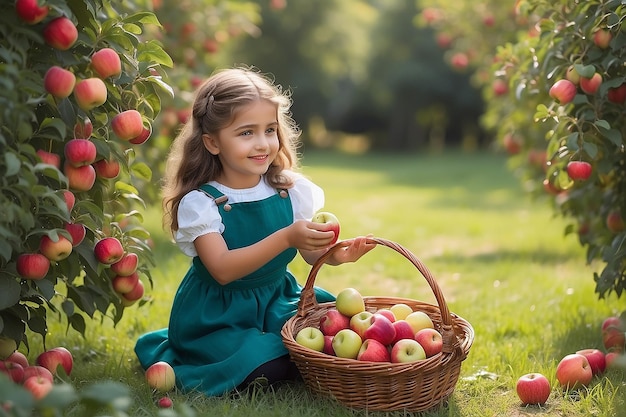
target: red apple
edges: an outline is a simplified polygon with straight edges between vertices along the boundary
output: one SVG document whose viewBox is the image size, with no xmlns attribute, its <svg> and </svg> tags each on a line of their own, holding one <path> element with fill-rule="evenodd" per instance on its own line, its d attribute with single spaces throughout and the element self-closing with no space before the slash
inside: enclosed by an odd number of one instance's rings
<svg viewBox="0 0 626 417">
<path fill-rule="evenodd" d="M 23 279 L 38 280 L 43 279 L 48 273 L 50 265 L 50 261 L 47 257 L 40 253 L 26 253 L 18 255 L 16 262 L 16 268 L 17 272 Z"/>
<path fill-rule="evenodd" d="M 427 357 L 431 357 L 441 352 L 443 345 L 442 335 L 435 329 L 431 328 L 425 328 L 415 333 L 415 339 L 423 348 L 425 352 Z"/>
<path fill-rule="evenodd" d="M 167 392 L 174 388 L 175 384 L 175 371 L 169 363 L 162 361 L 158 361 L 147 368 L 145 375 L 148 385 L 152 388 L 160 392 Z"/>
<path fill-rule="evenodd" d="M 320 319 L 319 327 L 323 334 L 329 336 L 333 336 L 339 331 L 345 328 L 350 328 L 350 318 L 342 314 L 336 309 L 328 309 Z"/>
<path fill-rule="evenodd" d="M 393 344 L 402 339 L 414 339 L 416 333 L 415 333 L 410 325 L 406 320 L 402 319 L 403 320 L 397 320 L 392 323 L 395 330 L 395 337 L 391 344 Z"/>
<path fill-rule="evenodd" d="M 391 362 L 390 353 L 386 346 L 382 343 L 377 340 L 373 339 L 365 339 L 362 344 L 357 355 L 356 359 L 361 361 L 378 362 Z"/>
<path fill-rule="evenodd" d="M 426 359 L 426 355 L 422 346 L 414 339 L 402 339 L 394 344 L 391 351 L 390 358 L 392 363 L 404 363 L 413 362 Z"/>
<path fill-rule="evenodd" d="M 138 262 L 138 254 L 130 252 L 122 256 L 120 260 L 112 264 L 111 265 L 111 271 L 118 275 L 127 276 L 133 274 L 137 270 Z"/>
<path fill-rule="evenodd" d="M 499 78 L 493 81 L 492 85 L 492 89 L 495 96 L 500 96 L 505 95 L 508 91 L 508 84 L 503 80 Z"/>
<path fill-rule="evenodd" d="M 113 131 L 121 140 L 128 141 L 141 135 L 143 131 L 143 120 L 140 113 L 137 110 L 131 109 L 122 112 L 114 116 L 111 122 L 111 127 Z"/>
<path fill-rule="evenodd" d="M 60 365 L 66 374 L 66 375 L 70 375 L 73 367 L 73 357 L 70 351 L 63 347 L 57 347 L 48 350 L 40 354 L 36 359 L 36 364 L 49 370 L 55 376 Z"/>
<path fill-rule="evenodd" d="M 128 302 L 132 304 L 137 301 L 143 297 L 145 290 L 145 288 L 143 283 L 139 278 L 134 286 L 128 293 L 121 294 L 122 300 Z"/>
<path fill-rule="evenodd" d="M 602 332 L 602 338 L 604 347 L 609 351 L 614 351 L 623 352 L 625 348 L 626 342 L 626 334 L 623 330 L 612 326 L 610 326 Z"/>
<path fill-rule="evenodd" d="M 522 149 L 522 145 L 519 139 L 514 135 L 509 133 L 510 134 L 506 134 L 503 138 L 503 145 L 507 152 L 512 155 L 518 154 L 521 150 Z"/>
<path fill-rule="evenodd" d="M 606 366 L 608 369 L 616 367 L 617 363 L 622 362 L 623 362 L 626 357 L 623 352 L 612 351 L 608 352 L 605 356 L 606 362 Z"/>
<path fill-rule="evenodd" d="M 23 382 L 24 376 L 24 367 L 18 363 L 7 361 L 0 361 L 0 372 L 5 374 L 14 382 L 18 384 Z"/>
<path fill-rule="evenodd" d="M 117 52 L 110 48 L 102 48 L 93 54 L 91 60 L 91 66 L 100 78 L 104 79 L 113 76 L 121 75 L 121 61 Z"/>
<path fill-rule="evenodd" d="M 158 407 L 161 408 L 170 408 L 174 405 L 173 404 L 172 400 L 168 397 L 161 397 L 157 402 Z"/>
<path fill-rule="evenodd" d="M 142 144 L 147 141 L 150 137 L 152 133 L 152 125 L 150 124 L 144 124 L 141 134 L 129 140 L 129 143 L 134 144 Z"/>
<path fill-rule="evenodd" d="M 349 323 L 351 331 L 352 330 L 355 332 L 362 338 L 365 331 L 371 324 L 371 318 L 374 313 L 367 311 L 363 311 L 356 314 L 351 317 Z"/>
<path fill-rule="evenodd" d="M 69 233 L 72 238 L 72 246 L 75 247 L 79 245 L 84 239 L 86 235 L 86 229 L 84 225 L 80 223 L 65 223 L 64 227 Z"/>
<path fill-rule="evenodd" d="M 87 165 L 76 167 L 68 163 L 65 163 L 63 171 L 68 180 L 70 189 L 80 192 L 90 191 L 95 183 L 96 177 L 95 168 L 91 165 Z"/>
<path fill-rule="evenodd" d="M 522 403 L 525 404 L 540 405 L 545 404 L 549 397 L 551 392 L 551 388 L 549 380 L 543 375 L 539 373 L 530 373 L 520 377 L 517 382 L 516 387 L 516 391 Z"/>
<path fill-rule="evenodd" d="M 77 122 L 74 126 L 73 132 L 74 134 L 74 138 L 79 138 L 88 139 L 92 135 L 93 131 L 93 125 L 91 121 L 87 116 L 81 121 Z"/>
<path fill-rule="evenodd" d="M 63 190 L 63 197 L 66 203 L 67 208 L 70 214 L 75 204 L 75 195 L 69 190 Z"/>
<path fill-rule="evenodd" d="M 465 53 L 459 52 L 457 53 L 456 53 L 450 58 L 450 62 L 453 67 L 459 69 L 465 69 L 469 64 L 469 59 L 468 57 Z"/>
<path fill-rule="evenodd" d="M 573 180 L 579 180 L 583 181 L 588 179 L 590 176 L 592 171 L 592 167 L 590 163 L 585 161 L 569 161 L 566 168 L 569 177 Z"/>
<path fill-rule="evenodd" d="M 60 168 L 61 162 L 61 158 L 58 154 L 46 151 L 40 149 L 36 151 L 36 152 L 39 157 L 43 163 L 49 164 L 55 166 L 56 168 Z"/>
<path fill-rule="evenodd" d="M 38 0 L 17 0 L 15 3 L 16 12 L 20 19 L 26 23 L 33 25 L 38 23 L 42 21 L 48 14 L 50 9 L 48 5 L 39 6 Z"/>
<path fill-rule="evenodd" d="M 334 336 L 324 336 L 324 347 L 322 351 L 322 352 L 332 356 L 336 356 L 333 348 L 332 343 Z"/>
<path fill-rule="evenodd" d="M 97 175 L 102 178 L 111 179 L 115 178 L 119 175 L 120 171 L 120 163 L 115 159 L 105 160 L 107 159 L 102 159 L 93 163 L 93 165 Z"/>
<path fill-rule="evenodd" d="M 624 230 L 625 226 L 622 216 L 620 211 L 616 210 L 613 210 L 608 213 L 606 220 L 606 223 L 608 230 L 614 233 L 618 233 Z"/>
<path fill-rule="evenodd" d="M 599 29 L 593 33 L 593 43 L 601 49 L 607 49 L 612 39 L 612 34 L 609 30 L 603 29 Z"/>
<path fill-rule="evenodd" d="M 58 50 L 67 50 L 74 45 L 78 37 L 78 32 L 74 23 L 69 19 L 67 17 L 61 16 L 50 21 L 43 29 L 43 36 L 47 44 Z"/>
<path fill-rule="evenodd" d="M 64 154 L 66 159 L 66 163 L 68 163 L 75 167 L 79 167 L 93 164 L 97 155 L 97 150 L 95 144 L 91 141 L 87 139 L 82 139 L 72 139 L 67 142 L 64 147 Z"/>
<path fill-rule="evenodd" d="M 610 327 L 615 327 L 626 331 L 626 329 L 623 322 L 620 317 L 616 316 L 610 316 L 612 317 L 608 317 L 602 322 L 601 329 L 603 331 Z"/>
<path fill-rule="evenodd" d="M 113 237 L 105 237 L 97 242 L 94 247 L 94 253 L 97 260 L 101 263 L 108 265 L 110 265 L 120 260 L 124 255 L 124 249 L 121 242 L 117 238 Z"/>
<path fill-rule="evenodd" d="M 376 311 L 377 314 L 381 314 L 383 315 L 393 323 L 394 321 L 395 323 L 396 318 L 394 314 L 390 309 L 386 308 L 381 308 Z"/>
<path fill-rule="evenodd" d="M 72 250 L 72 243 L 65 237 L 61 235 L 58 235 L 58 239 L 55 241 L 51 239 L 48 235 L 43 235 L 40 240 L 39 251 L 47 258 L 51 261 L 58 261 L 62 260 L 66 258 L 71 254 Z"/>
<path fill-rule="evenodd" d="M 618 104 L 624 104 L 626 101 L 626 83 L 614 88 L 609 88 L 607 92 L 607 99 L 612 102 Z"/>
<path fill-rule="evenodd" d="M 557 101 L 560 104 L 566 104 L 571 102 L 574 98 L 577 92 L 576 85 L 570 81 L 566 79 L 559 80 L 550 88 L 549 93 L 550 97 Z"/>
<path fill-rule="evenodd" d="M 16 363 L 20 365 L 24 368 L 28 367 L 29 365 L 28 359 L 25 354 L 19 351 L 15 351 L 10 355 L 6 358 L 6 361 Z"/>
<path fill-rule="evenodd" d="M 378 313 L 374 313 L 370 318 L 370 324 L 364 331 L 362 337 L 363 340 L 372 339 L 376 340 L 385 345 L 390 345 L 395 338 L 395 329 L 391 321 L 386 317 Z"/>
<path fill-rule="evenodd" d="M 79 107 L 84 110 L 88 111 L 105 103 L 107 99 L 107 89 L 105 83 L 99 78 L 86 78 L 88 79 L 78 80 L 74 88 L 74 96 Z"/>
<path fill-rule="evenodd" d="M 334 232 L 334 237 L 330 244 L 334 244 L 338 240 L 340 231 L 340 226 L 339 222 L 337 218 L 334 214 L 327 212 L 318 212 L 312 217 L 312 222 L 325 224 L 329 226 L 328 230 Z"/>
<path fill-rule="evenodd" d="M 56 98 L 67 98 L 72 92 L 76 82 L 76 78 L 74 73 L 59 66 L 51 66 L 46 72 L 44 76 L 44 87 L 46 91 Z"/>
<path fill-rule="evenodd" d="M 32 376 L 24 380 L 22 386 L 31 393 L 36 400 L 40 400 L 47 396 L 49 392 L 53 389 L 53 383 L 45 378 L 36 376 Z"/>
<path fill-rule="evenodd" d="M 582 355 L 586 357 L 592 370 L 593 376 L 602 374 L 605 370 L 606 366 L 606 361 L 604 353 L 598 349 L 588 348 L 590 349 L 585 349 L 579 350 L 575 353 Z"/>
<path fill-rule="evenodd" d="M 583 91 L 584 92 L 591 95 L 595 94 L 602 83 L 603 80 L 602 75 L 596 72 L 591 78 L 581 77 L 580 80 L 580 86 Z"/>
<path fill-rule="evenodd" d="M 30 377 L 34 376 L 41 377 L 53 383 L 54 379 L 54 375 L 46 368 L 42 366 L 38 365 L 32 365 L 24 368 L 24 381 Z"/>
<path fill-rule="evenodd" d="M 573 353 L 565 356 L 558 364 L 556 370 L 556 376 L 562 388 L 566 390 L 575 389 L 587 386 L 591 381 L 593 375 L 591 367 L 586 357 L 579 354 Z"/>
<path fill-rule="evenodd" d="M 130 293 L 137 287 L 139 280 L 138 273 L 134 272 L 128 275 L 116 275 L 112 280 L 112 286 L 115 292 L 126 295 Z"/>
</svg>

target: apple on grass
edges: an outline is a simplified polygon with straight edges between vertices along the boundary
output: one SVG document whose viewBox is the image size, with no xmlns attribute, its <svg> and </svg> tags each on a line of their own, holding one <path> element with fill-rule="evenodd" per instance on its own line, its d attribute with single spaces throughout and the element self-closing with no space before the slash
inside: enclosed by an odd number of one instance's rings
<svg viewBox="0 0 626 417">
<path fill-rule="evenodd" d="M 47 396 L 53 388 L 53 383 L 45 378 L 38 376 L 32 376 L 24 380 L 22 386 L 31 393 L 36 400 L 40 400 Z"/>
<path fill-rule="evenodd" d="M 333 336 L 339 331 L 346 328 L 350 328 L 350 318 L 342 314 L 335 308 L 331 308 L 324 313 L 320 319 L 319 327 L 322 332 L 325 336 Z"/>
<path fill-rule="evenodd" d="M 79 107 L 83 110 L 88 111 L 105 103 L 107 99 L 107 91 L 106 84 L 99 78 L 92 77 L 90 78 L 79 80 L 75 85 L 73 94 Z"/>
<path fill-rule="evenodd" d="M 38 0 L 17 0 L 15 3 L 16 12 L 19 18 L 26 23 L 32 25 L 36 24 L 40 22 L 48 15 L 50 8 L 48 5 L 39 6 Z"/>
<path fill-rule="evenodd" d="M 601 325 L 601 330 L 604 331 L 608 328 L 610 327 L 614 327 L 618 329 L 621 329 L 626 331 L 625 325 L 619 316 L 612 316 L 608 317 L 604 320 L 603 321 Z"/>
<path fill-rule="evenodd" d="M 365 311 L 365 305 L 364 300 L 361 294 L 356 289 L 352 288 L 345 288 L 337 294 L 335 304 L 337 310 L 341 313 L 348 317 L 351 317 L 360 312 Z"/>
<path fill-rule="evenodd" d="M 626 346 L 626 333 L 622 329 L 612 326 L 608 326 L 602 333 L 602 339 L 604 347 L 609 351 L 624 351 Z"/>
<path fill-rule="evenodd" d="M 121 74 L 121 61 L 119 56 L 116 51 L 110 48 L 102 48 L 94 53 L 91 58 L 91 66 L 101 79 L 119 75 Z"/>
<path fill-rule="evenodd" d="M 529 373 L 524 375 L 519 378 L 516 384 L 516 391 L 521 401 L 525 406 L 527 404 L 532 405 L 540 405 L 545 404 L 549 397 L 551 392 L 551 386 L 549 381 L 543 374 L 534 372 L 536 373 Z"/>
<path fill-rule="evenodd" d="M 24 378 L 24 367 L 17 363 L 9 361 L 0 361 L 0 373 L 6 374 L 13 382 L 17 383 L 21 383 Z"/>
<path fill-rule="evenodd" d="M 54 240 L 47 235 L 43 235 L 40 240 L 39 251 L 46 257 L 51 261 L 58 261 L 62 260 L 66 258 L 71 254 L 72 250 L 72 244 L 69 239 L 61 235 L 57 235 L 57 240 Z"/>
<path fill-rule="evenodd" d="M 402 320 L 406 318 L 409 314 L 413 312 L 413 309 L 408 305 L 404 303 L 396 303 L 389 308 L 392 312 L 397 320 Z"/>
<path fill-rule="evenodd" d="M 56 167 L 57 169 L 60 168 L 61 164 L 61 157 L 57 154 L 40 149 L 36 151 L 37 156 L 38 155 L 42 162 Z"/>
<path fill-rule="evenodd" d="M 362 311 L 354 315 L 350 319 L 349 324 L 349 328 L 358 334 L 362 339 L 366 329 L 371 325 L 371 320 L 370 320 L 374 313 L 367 311 Z"/>
<path fill-rule="evenodd" d="M 161 397 L 157 402 L 158 407 L 161 408 L 170 408 L 174 405 L 173 404 L 172 400 L 168 397 Z"/>
<path fill-rule="evenodd" d="M 404 363 L 413 362 L 426 359 L 426 354 L 422 346 L 415 339 L 402 339 L 394 344 L 391 351 L 390 358 L 392 363 Z"/>
<path fill-rule="evenodd" d="M 66 222 L 64 226 L 65 230 L 67 230 L 71 237 L 72 246 L 75 247 L 79 245 L 84 239 L 86 235 L 86 229 L 84 225 L 80 223 L 72 223 Z"/>
<path fill-rule="evenodd" d="M 396 337 L 395 330 L 392 322 L 388 318 L 383 315 L 378 313 L 375 313 L 369 318 L 370 324 L 364 331 L 362 335 L 362 340 L 372 339 L 377 341 L 384 345 L 390 345 Z"/>
<path fill-rule="evenodd" d="M 6 358 L 6 361 L 16 363 L 20 365 L 24 368 L 30 366 L 27 358 L 26 355 L 21 352 L 16 350 L 15 352 L 14 352 Z"/>
<path fill-rule="evenodd" d="M 96 173 L 94 167 L 91 165 L 85 165 L 76 167 L 66 162 L 63 171 L 68 180 L 69 189 L 79 192 L 85 192 L 91 190 L 96 181 Z"/>
<path fill-rule="evenodd" d="M 128 276 L 132 274 L 137 270 L 138 264 L 138 256 L 136 253 L 128 252 L 122 256 L 119 260 L 111 265 L 111 271 L 121 276 Z"/>
<path fill-rule="evenodd" d="M 143 131 L 143 120 L 140 113 L 136 110 L 132 109 L 121 112 L 114 116 L 111 122 L 111 128 L 118 138 L 124 141 L 128 141 L 139 136 Z"/>
<path fill-rule="evenodd" d="M 101 263 L 108 265 L 115 263 L 122 259 L 124 255 L 124 249 L 120 240 L 114 237 L 105 237 L 97 242 L 94 247 L 94 253 L 97 260 Z"/>
<path fill-rule="evenodd" d="M 70 96 L 75 86 L 76 80 L 74 73 L 59 66 L 51 66 L 46 72 L 44 76 L 44 87 L 46 91 L 56 98 L 62 99 Z"/>
<path fill-rule="evenodd" d="M 427 357 L 431 357 L 441 352 L 443 347 L 443 341 L 442 336 L 439 331 L 433 328 L 425 328 L 415 333 L 415 339 L 423 348 Z"/>
<path fill-rule="evenodd" d="M 43 29 L 43 36 L 46 43 L 56 49 L 61 50 L 67 50 L 74 45 L 78 37 L 78 30 L 72 21 L 68 18 L 64 16 L 60 16 L 50 21 Z"/>
<path fill-rule="evenodd" d="M 357 355 L 356 359 L 361 361 L 378 362 L 390 362 L 390 353 L 387 347 L 382 343 L 377 340 L 373 339 L 365 339 L 362 344 Z"/>
<path fill-rule="evenodd" d="M 359 351 L 363 342 L 361 338 L 357 333 L 350 329 L 342 329 L 333 337 L 332 346 L 335 356 L 342 358 L 355 359 L 357 358 Z"/>
<path fill-rule="evenodd" d="M 150 387 L 160 392 L 166 392 L 172 390 L 175 385 L 175 374 L 174 370 L 170 364 L 164 361 L 158 361 L 148 367 L 145 373 L 146 381 Z"/>
<path fill-rule="evenodd" d="M 406 320 L 402 319 L 403 320 L 397 320 L 392 323 L 395 331 L 395 337 L 392 344 L 394 344 L 398 341 L 404 339 L 414 339 L 416 334 L 413 330 L 411 326 Z"/>
<path fill-rule="evenodd" d="M 434 324 L 430 318 L 425 312 L 421 311 L 415 311 L 406 316 L 405 320 L 409 323 L 415 334 L 424 328 L 434 328 Z"/>
<path fill-rule="evenodd" d="M 51 371 L 44 367 L 39 365 L 32 365 L 24 368 L 24 381 L 30 377 L 34 376 L 41 377 L 48 380 L 52 383 L 54 380 L 54 376 Z"/>
<path fill-rule="evenodd" d="M 325 224 L 329 225 L 329 230 L 334 232 L 334 237 L 330 244 L 332 245 L 336 243 L 339 237 L 340 229 L 340 225 L 338 220 L 335 215 L 329 212 L 322 211 L 315 214 L 312 219 L 312 222 Z"/>
<path fill-rule="evenodd" d="M 580 354 L 586 357 L 592 370 L 593 376 L 602 374 L 606 368 L 606 361 L 605 354 L 598 349 L 590 348 L 576 351 L 575 353 Z"/>
<path fill-rule="evenodd" d="M 556 370 L 556 376 L 562 388 L 566 390 L 572 390 L 587 386 L 591 381 L 593 376 L 592 369 L 586 357 L 580 354 L 574 353 L 565 356 L 559 363 Z"/>
<path fill-rule="evenodd" d="M 36 364 L 49 370 L 53 375 L 57 375 L 59 365 L 63 369 L 66 375 L 70 375 L 73 367 L 73 357 L 70 351 L 63 347 L 56 347 L 41 353 L 36 359 Z"/>
<path fill-rule="evenodd" d="M 44 255 L 40 253 L 25 253 L 19 255 L 16 261 L 16 271 L 23 279 L 38 280 L 43 279 L 48 273 L 50 265 L 50 260 Z"/>
<path fill-rule="evenodd" d="M 87 139 L 75 138 L 77 139 L 72 139 L 67 142 L 64 147 L 64 154 L 66 159 L 66 163 L 68 163 L 75 167 L 79 167 L 87 165 L 90 165 L 95 162 L 97 155 L 97 150 L 95 144 L 91 141 Z"/>
</svg>

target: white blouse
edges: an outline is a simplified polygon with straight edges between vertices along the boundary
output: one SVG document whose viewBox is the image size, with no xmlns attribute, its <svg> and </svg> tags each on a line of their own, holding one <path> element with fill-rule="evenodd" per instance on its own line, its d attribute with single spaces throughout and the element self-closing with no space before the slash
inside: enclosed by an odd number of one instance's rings
<svg viewBox="0 0 626 417">
<path fill-rule="evenodd" d="M 192 257 L 198 255 L 193 242 L 198 236 L 213 232 L 223 233 L 225 227 L 222 222 L 217 205 L 212 203 L 212 199 L 200 190 L 192 190 L 181 199 L 178 210 L 178 224 L 179 228 L 174 235 L 174 239 L 183 253 Z M 324 206 L 324 193 L 322 189 L 304 176 L 293 173 L 294 181 L 294 186 L 288 190 L 291 200 L 293 210 L 294 220 L 310 220 L 316 212 Z M 244 189 L 232 189 L 214 181 L 207 183 L 227 196 L 229 203 L 237 203 L 262 200 L 276 194 L 276 189 L 270 186 L 263 177 L 255 187 Z"/>
</svg>

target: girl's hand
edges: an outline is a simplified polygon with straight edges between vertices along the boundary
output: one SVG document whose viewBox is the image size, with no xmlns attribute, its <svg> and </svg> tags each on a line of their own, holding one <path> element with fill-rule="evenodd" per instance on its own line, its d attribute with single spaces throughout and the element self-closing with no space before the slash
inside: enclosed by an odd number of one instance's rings
<svg viewBox="0 0 626 417">
<path fill-rule="evenodd" d="M 326 263 L 333 265 L 338 265 L 349 262 L 354 262 L 371 250 L 376 246 L 376 243 L 368 242 L 367 237 L 360 236 L 353 239 L 353 242 L 347 246 L 334 251 Z M 368 235 L 370 238 L 372 235 Z"/>
<path fill-rule="evenodd" d="M 324 224 L 311 222 L 311 221 L 300 220 L 295 222 L 286 228 L 288 241 L 290 246 L 302 251 L 317 251 L 323 249 L 327 249 L 334 237 L 334 232 L 328 230 L 329 226 Z"/>
</svg>

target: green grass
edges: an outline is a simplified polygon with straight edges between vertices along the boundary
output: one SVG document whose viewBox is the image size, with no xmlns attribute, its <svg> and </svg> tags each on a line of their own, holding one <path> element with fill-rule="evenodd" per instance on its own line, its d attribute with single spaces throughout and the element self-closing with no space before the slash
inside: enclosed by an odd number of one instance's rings
<svg viewBox="0 0 626 417">
<path fill-rule="evenodd" d="M 508 168 L 503 157 L 486 153 L 469 154 L 453 153 L 438 154 L 349 156 L 311 151 L 303 160 L 305 174 L 326 190 L 326 210 L 336 213 L 342 224 L 341 238 L 370 234 L 399 243 L 425 263 L 436 278 L 450 310 L 469 321 L 475 329 L 475 340 L 468 357 L 462 364 L 461 375 L 448 407 L 426 414 L 434 416 L 521 416 L 538 414 L 548 416 L 624 416 L 626 392 L 623 372 L 615 369 L 598 379 L 578 398 L 571 398 L 556 387 L 555 368 L 561 357 L 581 348 L 602 347 L 599 326 L 604 318 L 625 309 L 625 302 L 613 296 L 601 301 L 594 292 L 593 266 L 586 265 L 584 251 L 573 236 L 564 236 L 565 219 L 555 216 L 546 201 L 531 201 Z M 89 323 L 86 338 L 65 330 L 65 322 L 51 326 L 48 345 L 64 345 L 73 350 L 77 359 L 71 382 L 78 388 L 107 377 L 130 385 L 134 401 L 130 415 L 156 415 L 155 398 L 146 385 L 133 352 L 134 341 L 142 333 L 166 326 L 174 293 L 190 261 L 180 253 L 161 230 L 159 208 L 152 208 L 147 212 L 147 224 L 153 234 L 158 264 L 152 272 L 156 288 L 148 292 L 152 302 L 142 308 L 130 307 L 116 328 L 107 320 Z M 365 295 L 396 296 L 436 303 L 431 290 L 413 265 L 390 248 L 379 247 L 355 263 L 335 267 L 324 266 L 316 277 L 316 284 L 335 292 L 352 285 Z M 377 413 L 346 409 L 330 400 L 313 396 L 301 384 L 245 398 L 206 398 L 200 395 L 173 393 L 174 403 L 186 403 L 203 416 L 321 416 L 406 415 L 402 413 Z M 545 407 L 521 407 L 515 391 L 516 378 L 532 370 L 544 373 L 555 387 Z M 298 257 L 291 268 L 303 284 L 310 268 Z"/>
</svg>

